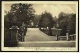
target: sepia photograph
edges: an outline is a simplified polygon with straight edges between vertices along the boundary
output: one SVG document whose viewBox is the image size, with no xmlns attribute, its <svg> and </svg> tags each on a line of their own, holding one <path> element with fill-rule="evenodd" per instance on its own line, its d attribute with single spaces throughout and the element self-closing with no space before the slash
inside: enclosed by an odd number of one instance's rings
<svg viewBox="0 0 80 53">
<path fill-rule="evenodd" d="M 78 1 L 3 1 L 2 4 L 2 26 L 1 30 L 2 28 L 1 41 L 1 47 L 2 51 L 78 51 Z"/>
</svg>

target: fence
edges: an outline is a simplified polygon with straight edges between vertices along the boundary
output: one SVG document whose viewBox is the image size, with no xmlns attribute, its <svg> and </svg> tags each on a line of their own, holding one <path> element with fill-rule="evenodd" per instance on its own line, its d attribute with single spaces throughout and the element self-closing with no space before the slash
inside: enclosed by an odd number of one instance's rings
<svg viewBox="0 0 80 53">
<path fill-rule="evenodd" d="M 75 34 L 69 35 L 69 33 L 65 33 L 67 34 L 63 36 L 61 35 L 62 29 L 52 28 L 51 27 L 52 35 L 51 36 L 56 36 L 57 38 L 57 40 L 66 39 L 67 41 L 71 40 L 75 40 L 76 36 Z M 41 28 L 41 32 L 42 31 L 50 36 L 49 34 L 50 30 L 49 32 L 49 29 L 45 28 Z"/>
</svg>

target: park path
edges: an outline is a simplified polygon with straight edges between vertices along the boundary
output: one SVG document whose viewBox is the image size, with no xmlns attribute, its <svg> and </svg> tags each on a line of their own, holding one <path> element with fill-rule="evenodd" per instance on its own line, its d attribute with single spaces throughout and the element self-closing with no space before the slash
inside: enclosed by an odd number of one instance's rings
<svg viewBox="0 0 80 53">
<path fill-rule="evenodd" d="M 37 28 L 28 28 L 28 30 L 25 37 L 25 41 L 51 41 L 56 40 L 56 37 L 54 36 L 49 36 L 44 33 Z"/>
<path fill-rule="evenodd" d="M 74 47 L 75 45 L 75 41 L 56 41 L 55 42 L 56 38 L 55 36 L 49 36 L 44 33 L 37 28 L 28 28 L 25 38 L 25 42 L 19 42 L 18 48 L 19 47 Z"/>
</svg>

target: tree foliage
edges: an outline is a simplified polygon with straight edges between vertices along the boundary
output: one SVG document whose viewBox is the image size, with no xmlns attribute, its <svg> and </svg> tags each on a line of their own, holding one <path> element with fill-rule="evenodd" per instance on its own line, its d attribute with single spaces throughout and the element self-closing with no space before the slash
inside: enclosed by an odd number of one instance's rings
<svg viewBox="0 0 80 53">
<path fill-rule="evenodd" d="M 26 24 L 28 24 L 30 22 L 28 21 L 34 18 L 34 12 L 35 12 L 32 6 L 32 4 L 24 4 L 18 3 L 20 4 L 12 4 L 11 7 L 10 12 L 7 13 L 4 17 L 4 40 L 5 46 L 9 46 L 10 45 L 9 41 L 10 43 L 10 32 L 9 27 L 10 29 L 13 25 L 17 25 L 18 27 L 22 25 L 22 21 L 23 22 Z M 5 12 L 6 12 L 6 11 L 5 10 Z"/>
<path fill-rule="evenodd" d="M 19 24 L 19 22 L 22 22 L 27 23 L 27 21 L 30 22 L 28 21 L 34 18 L 34 12 L 35 12 L 32 6 L 32 4 L 24 4 L 18 3 L 20 4 L 13 4 L 12 3 L 10 12 L 14 14 L 12 15 L 15 16 Z"/>
<path fill-rule="evenodd" d="M 58 16 L 59 17 L 58 20 L 59 21 L 63 19 L 67 18 L 67 14 L 63 12 L 60 12 Z"/>
<path fill-rule="evenodd" d="M 38 25 L 39 23 L 40 17 L 41 19 L 41 15 L 35 15 L 33 22 L 34 22 L 34 26 Z"/>
<path fill-rule="evenodd" d="M 69 23 L 70 27 L 70 34 L 75 34 L 76 32 L 76 14 L 72 14 L 71 18 L 70 19 L 70 25 Z"/>
<path fill-rule="evenodd" d="M 59 28 L 61 28 L 62 29 L 62 34 L 65 35 L 63 33 L 67 33 L 69 29 L 69 31 L 70 34 L 75 34 L 76 30 L 75 31 L 76 27 L 76 14 L 71 13 L 71 14 L 62 13 L 62 11 L 59 15 L 58 22 L 59 20 Z M 63 16 L 64 15 L 66 16 Z"/>
<path fill-rule="evenodd" d="M 39 22 L 39 26 L 42 27 L 53 27 L 53 19 L 51 14 L 46 12 L 43 14 L 42 12 L 41 18 Z"/>
<path fill-rule="evenodd" d="M 7 13 L 4 17 L 4 25 L 5 23 L 4 27 L 9 28 L 12 26 L 12 22 L 14 17 L 13 18 L 13 14 L 9 12 L 10 13 Z"/>
<path fill-rule="evenodd" d="M 13 22 L 15 22 L 15 24 L 17 24 L 19 26 L 22 25 L 22 22 L 24 22 L 25 24 L 28 24 L 31 19 L 34 19 L 34 13 L 35 13 L 35 10 L 33 9 L 32 4 L 22 4 L 23 3 L 13 4 L 11 6 L 10 12 L 9 12 L 5 15 L 5 23 L 7 23 L 8 24 L 9 23 L 9 26 L 12 26 L 14 23 Z M 8 21 L 6 22 L 6 21 Z M 9 22 L 7 23 L 7 22 Z"/>
</svg>

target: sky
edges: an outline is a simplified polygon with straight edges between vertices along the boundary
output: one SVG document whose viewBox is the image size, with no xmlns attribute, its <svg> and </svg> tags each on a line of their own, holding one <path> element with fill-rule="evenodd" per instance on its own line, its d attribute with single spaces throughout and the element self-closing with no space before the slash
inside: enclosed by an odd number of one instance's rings
<svg viewBox="0 0 80 53">
<path fill-rule="evenodd" d="M 51 13 L 54 18 L 55 16 L 58 17 L 58 15 L 60 12 L 71 13 L 76 13 L 76 5 L 74 4 L 63 4 L 65 5 L 61 4 L 33 4 L 33 8 L 35 9 L 35 14 L 40 15 L 40 14 L 45 12 L 46 11 Z M 7 4 L 5 5 L 4 6 L 4 10 L 9 11 L 10 11 L 11 7 L 10 8 L 11 4 Z"/>
</svg>

